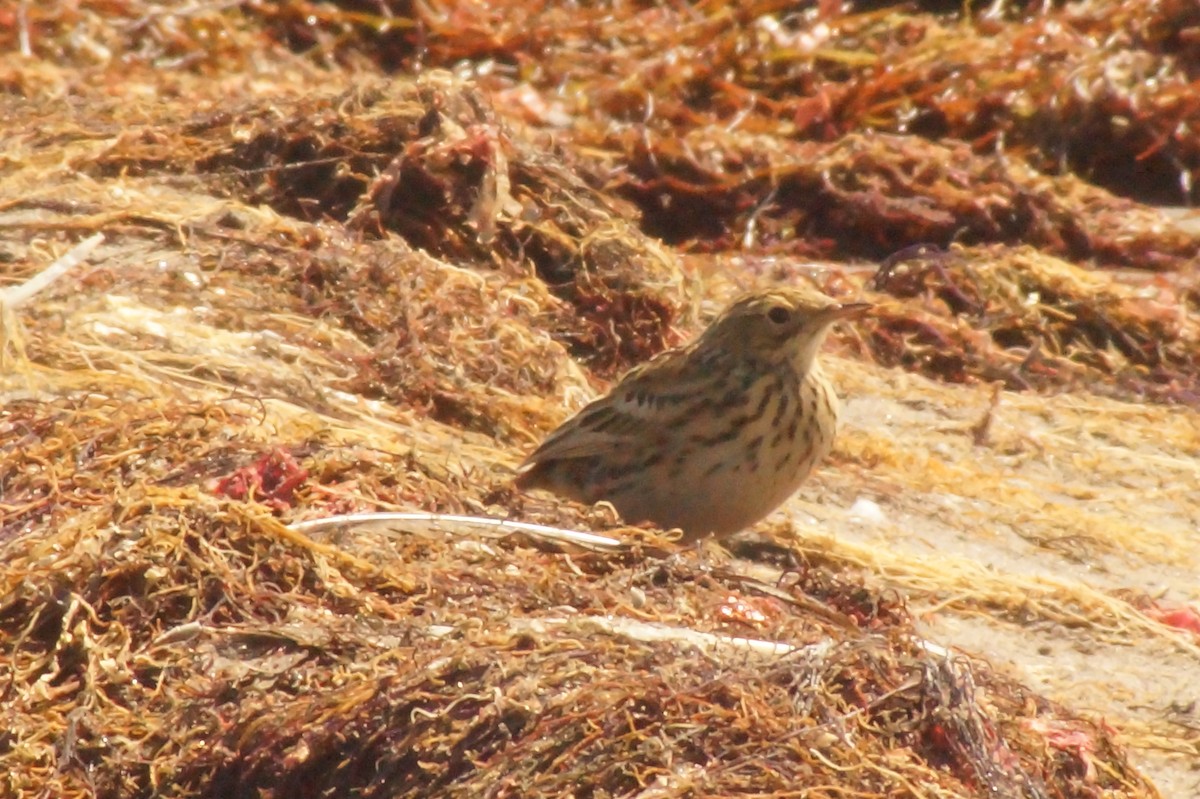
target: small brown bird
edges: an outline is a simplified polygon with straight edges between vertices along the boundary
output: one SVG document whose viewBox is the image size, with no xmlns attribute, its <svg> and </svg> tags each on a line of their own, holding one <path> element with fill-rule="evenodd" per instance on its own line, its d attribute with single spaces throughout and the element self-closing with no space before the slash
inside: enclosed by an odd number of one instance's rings
<svg viewBox="0 0 1200 799">
<path fill-rule="evenodd" d="M 662 353 L 627 373 L 608 394 L 590 403 L 548 436 L 519 468 L 516 483 L 521 489 L 540 488 L 586 503 L 608 500 L 626 522 L 649 521 L 665 529 L 682 528 L 685 543 L 709 534 L 727 535 L 755 523 L 789 498 L 832 446 L 838 415 L 838 399 L 815 359 L 830 326 L 838 320 L 859 316 L 871 307 L 868 303 L 840 304 L 811 288 L 787 287 L 749 293 L 736 300 L 694 342 Z"/>
</svg>

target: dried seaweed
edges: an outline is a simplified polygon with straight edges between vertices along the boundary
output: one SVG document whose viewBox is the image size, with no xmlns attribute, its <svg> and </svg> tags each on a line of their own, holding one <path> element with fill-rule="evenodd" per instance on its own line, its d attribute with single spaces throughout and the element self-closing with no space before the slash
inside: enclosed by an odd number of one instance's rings
<svg viewBox="0 0 1200 799">
<path fill-rule="evenodd" d="M 870 392 L 886 393 L 892 363 L 947 382 L 994 381 L 1035 395 L 1065 392 L 1197 405 L 1196 236 L 1064 169 L 1132 197 L 1190 196 L 1195 163 L 1195 9 L 1181 0 L 1045 4 L 1018 14 L 870 4 L 595 5 L 324 3 L 87 3 L 22 3 L 1 12 L 0 260 L 5 286 L 22 284 L 102 230 L 92 260 L 6 318 L 0 413 L 0 794 L 25 797 L 709 795 L 1155 797 L 1108 726 L 1048 701 L 997 671 L 922 641 L 896 585 L 972 611 L 1179 642 L 1192 615 L 1139 593 L 1105 593 L 938 562 L 896 565 L 817 530 L 783 539 L 782 571 L 766 582 L 693 551 L 675 556 L 656 530 L 624 528 L 610 511 L 517 494 L 508 479 L 521 451 L 610 377 L 686 336 L 736 285 L 814 278 L 832 293 L 875 300 L 878 317 L 834 344 L 874 362 Z M 602 550 L 471 530 L 304 528 L 287 523 L 380 508 L 506 517 L 617 534 L 629 547 Z M 845 435 L 836 473 L 880 491 L 926 492 L 960 476 L 887 472 L 902 443 Z M 1110 521 L 1094 546 L 1170 543 L 1166 532 L 1079 511 L 1072 522 Z M 884 256 L 920 241 L 943 247 L 896 258 L 883 273 L 845 259 Z M 1196 456 L 1177 417 L 1170 476 Z M 1000 424 L 966 432 L 979 448 L 1013 439 Z M 1009 486 L 1013 521 L 1035 496 Z M 1178 730 L 1159 737 L 1180 750 L 1196 742 Z M 687 270 L 655 236 L 690 252 Z M 1018 62 L 1041 36 L 1048 52 Z"/>
<path fill-rule="evenodd" d="M 54 562 L 57 596 L 39 578 L 5 586 L 0 622 L 21 647 L 8 675 L 33 714 L 20 716 L 67 732 L 74 744 L 50 757 L 62 792 L 109 796 L 150 784 L 178 796 L 254 796 L 267 789 L 294 795 L 557 795 L 566 788 L 617 795 L 656 785 L 687 785 L 699 793 L 784 792 L 838 784 L 864 793 L 889 791 L 889 786 L 931 784 L 958 795 L 1089 796 L 1104 790 L 1137 791 L 1138 777 L 1120 767 L 1097 772 L 1066 752 L 1047 760 L 1031 731 L 1058 715 L 986 669 L 914 649 L 903 624 L 883 633 L 848 633 L 845 627 L 814 628 L 812 620 L 789 610 L 787 598 L 763 598 L 742 584 L 746 600 L 765 608 L 764 621 L 732 627 L 799 647 L 790 655 L 766 659 L 730 643 L 704 656 L 691 645 L 589 631 L 589 615 L 603 618 L 626 605 L 632 591 L 645 595 L 641 613 L 720 630 L 731 589 L 690 569 L 633 556 L 615 570 L 609 555 L 563 557 L 498 546 L 465 549 L 452 537 L 343 537 L 342 550 L 385 544 L 390 551 L 359 552 L 370 561 L 382 556 L 389 572 L 332 562 L 316 543 L 281 538 L 266 520 L 211 500 L 162 511 L 174 493 L 160 491 L 126 503 L 123 533 L 109 535 L 93 516 L 86 528 L 68 524 L 75 555 Z M 22 758 L 50 754 L 51 742 L 18 725 L 10 734 Z M 26 536 L 8 551 L 29 578 L 46 543 Z M 1100 729 L 1076 720 L 1079 733 L 1102 741 Z M 827 585 L 837 595 L 860 589 L 835 579 Z M 34 680 L 55 689 L 35 700 Z"/>
<path fill-rule="evenodd" d="M 900 298 L 921 298 L 927 309 L 919 314 L 882 308 L 871 334 L 874 354 L 883 363 L 901 363 L 951 381 L 978 379 L 1001 382 L 1013 391 L 1083 384 L 1100 393 L 1194 405 L 1200 402 L 1200 385 L 1195 379 L 1200 349 L 1200 328 L 1173 305 L 1177 297 L 1170 281 L 1128 275 L 1122 283 L 1111 282 L 1033 250 L 997 251 L 962 249 L 948 253 L 919 255 L 916 260 L 887 266 L 876 276 L 874 286 Z"/>
</svg>

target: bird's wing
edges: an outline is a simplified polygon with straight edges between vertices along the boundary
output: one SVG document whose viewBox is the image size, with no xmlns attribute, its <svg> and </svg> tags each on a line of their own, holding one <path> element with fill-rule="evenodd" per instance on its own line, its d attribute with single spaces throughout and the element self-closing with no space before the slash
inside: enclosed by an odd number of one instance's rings
<svg viewBox="0 0 1200 799">
<path fill-rule="evenodd" d="M 608 394 L 591 402 L 552 433 L 526 460 L 519 468 L 519 474 L 547 461 L 583 458 L 604 454 L 635 445 L 643 446 L 646 442 L 661 437 L 671 416 L 671 408 L 688 396 L 685 389 L 692 383 L 684 378 L 680 367 L 686 364 L 676 351 L 654 358 L 630 371 Z"/>
</svg>

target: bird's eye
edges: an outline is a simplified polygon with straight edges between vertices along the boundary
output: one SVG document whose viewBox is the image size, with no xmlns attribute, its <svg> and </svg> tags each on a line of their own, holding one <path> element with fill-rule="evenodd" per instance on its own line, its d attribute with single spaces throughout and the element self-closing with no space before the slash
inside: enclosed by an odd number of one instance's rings
<svg viewBox="0 0 1200 799">
<path fill-rule="evenodd" d="M 767 314 L 770 321 L 778 325 L 786 324 L 790 320 L 790 315 L 787 309 L 783 307 L 777 306 L 770 309 Z"/>
</svg>

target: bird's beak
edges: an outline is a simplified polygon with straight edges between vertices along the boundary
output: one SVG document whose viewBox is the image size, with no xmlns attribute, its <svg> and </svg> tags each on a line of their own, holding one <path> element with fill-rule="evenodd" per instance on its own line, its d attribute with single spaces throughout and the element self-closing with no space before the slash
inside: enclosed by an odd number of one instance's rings
<svg viewBox="0 0 1200 799">
<path fill-rule="evenodd" d="M 830 323 L 844 319 L 859 318 L 866 314 L 869 310 L 873 308 L 873 303 L 858 302 L 856 303 L 847 303 L 829 308 L 824 314 Z"/>
</svg>

